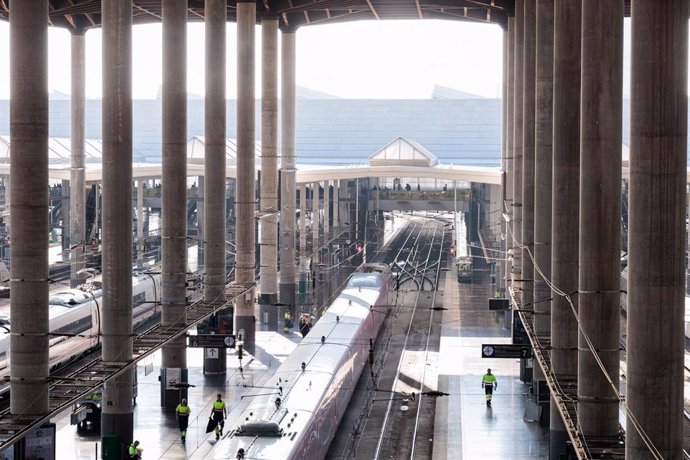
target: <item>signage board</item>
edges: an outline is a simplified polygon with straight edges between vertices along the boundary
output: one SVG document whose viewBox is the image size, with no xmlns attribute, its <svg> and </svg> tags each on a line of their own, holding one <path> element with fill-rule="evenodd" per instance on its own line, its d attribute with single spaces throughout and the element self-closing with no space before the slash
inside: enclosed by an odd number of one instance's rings
<svg viewBox="0 0 690 460">
<path fill-rule="evenodd" d="M 509 344 L 482 344 L 482 358 L 515 358 L 524 359 L 531 358 L 532 355 L 530 347 L 521 345 Z"/>
<path fill-rule="evenodd" d="M 234 335 L 212 334 L 200 334 L 196 335 L 188 335 L 188 347 L 214 348 L 235 348 L 235 344 L 236 340 Z"/>
<path fill-rule="evenodd" d="M 502 310 L 508 310 L 510 307 L 509 299 L 505 298 L 489 298 L 489 310 L 501 311 Z"/>
</svg>

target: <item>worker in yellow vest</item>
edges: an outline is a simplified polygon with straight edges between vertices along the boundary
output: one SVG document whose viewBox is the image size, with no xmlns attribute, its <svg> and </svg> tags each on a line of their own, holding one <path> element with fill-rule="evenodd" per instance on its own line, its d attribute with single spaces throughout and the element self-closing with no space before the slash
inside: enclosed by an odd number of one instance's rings
<svg viewBox="0 0 690 460">
<path fill-rule="evenodd" d="M 284 314 L 284 332 L 285 334 L 289 334 L 290 330 L 293 326 L 293 323 L 290 312 L 289 310 L 286 310 Z"/>
<path fill-rule="evenodd" d="M 485 392 L 486 403 L 487 407 L 491 407 L 492 394 L 494 389 L 497 388 L 497 382 L 496 378 L 494 374 L 492 374 L 490 367 L 482 378 L 482 387 L 484 388 Z"/>
<path fill-rule="evenodd" d="M 221 394 L 218 394 L 216 401 L 213 402 L 212 407 L 212 411 L 211 416 L 217 423 L 215 428 L 216 440 L 218 440 L 223 433 L 224 421 L 227 416 L 226 408 L 224 403 L 221 398 Z"/>
<path fill-rule="evenodd" d="M 181 438 L 182 443 L 184 444 L 186 439 L 186 433 L 188 425 L 189 418 L 191 410 L 187 403 L 187 399 L 182 399 L 180 404 L 176 408 L 176 416 L 180 432 Z"/>
<path fill-rule="evenodd" d="M 136 440 L 129 446 L 128 451 L 128 458 L 132 460 L 141 460 L 141 456 L 143 449 L 139 448 L 139 444 L 140 444 L 138 440 Z"/>
</svg>

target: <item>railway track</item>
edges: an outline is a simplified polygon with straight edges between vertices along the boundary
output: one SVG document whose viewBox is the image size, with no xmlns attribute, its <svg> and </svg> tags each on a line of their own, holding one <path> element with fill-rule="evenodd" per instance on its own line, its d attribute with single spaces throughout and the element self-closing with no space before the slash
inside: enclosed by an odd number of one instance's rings
<svg viewBox="0 0 690 460">
<path fill-rule="evenodd" d="M 375 347 L 375 358 L 365 390 L 361 382 L 362 391 L 367 394 L 366 401 L 352 430 L 348 449 L 333 456 L 344 458 L 430 458 L 432 445 L 429 441 L 433 436 L 433 428 L 437 379 L 431 370 L 439 344 L 439 336 L 433 332 L 440 330 L 440 314 L 436 309 L 443 296 L 438 293 L 441 269 L 445 266 L 445 255 L 450 244 L 450 235 L 443 221 L 431 219 L 419 219 L 411 222 L 401 236 L 398 250 L 385 257 L 384 261 L 391 264 L 398 273 L 398 295 Z"/>
</svg>

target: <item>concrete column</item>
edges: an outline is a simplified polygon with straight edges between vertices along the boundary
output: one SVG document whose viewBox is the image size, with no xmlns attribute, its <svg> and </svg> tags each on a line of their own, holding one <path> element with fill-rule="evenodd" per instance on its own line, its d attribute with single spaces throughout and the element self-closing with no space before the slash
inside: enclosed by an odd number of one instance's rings
<svg viewBox="0 0 690 460">
<path fill-rule="evenodd" d="M 132 0 L 104 0 L 102 4 L 103 80 L 103 227 L 103 258 L 102 359 L 106 362 L 126 362 L 132 358 L 132 141 L 132 63 L 131 56 Z M 103 387 L 102 423 L 102 434 L 115 434 L 119 443 L 127 446 L 132 440 L 133 432 L 132 383 L 133 368 Z"/>
<path fill-rule="evenodd" d="M 535 87 L 536 27 L 536 0 L 523 0 L 524 14 L 524 50 L 522 66 L 523 74 L 523 101 L 522 172 L 522 241 L 523 245 L 522 254 L 522 303 L 529 309 L 532 305 L 533 300 L 534 270 L 533 265 L 534 243 L 534 213 L 535 163 L 534 159 L 535 151 Z"/>
<path fill-rule="evenodd" d="M 582 171 L 580 187 L 579 298 L 580 325 L 589 338 L 591 346 L 580 331 L 578 341 L 578 422 L 585 436 L 617 436 L 619 429 L 618 416 L 619 402 L 609 381 L 617 388 L 619 379 L 620 303 L 620 243 L 621 187 L 622 103 L 623 37 L 624 0 L 604 2 L 593 0 L 584 0 L 582 8 L 582 54 L 581 131 L 580 159 Z M 595 348 L 609 375 L 605 377 L 594 358 L 590 346 Z"/>
<path fill-rule="evenodd" d="M 256 4 L 252 1 L 237 2 L 237 42 L 238 64 L 237 82 L 238 86 L 237 115 L 237 177 L 236 242 L 237 248 L 235 278 L 235 283 L 255 283 L 256 254 L 255 249 L 255 86 L 254 78 L 255 72 L 255 42 Z M 236 333 L 244 330 L 244 347 L 252 354 L 255 346 L 255 328 L 254 295 L 252 290 L 252 295 L 247 295 L 236 301 L 234 320 Z"/>
<path fill-rule="evenodd" d="M 143 267 L 144 251 L 144 181 L 140 179 L 137 182 L 137 204 L 136 208 L 137 218 L 137 267 Z"/>
<path fill-rule="evenodd" d="M 204 229 L 205 215 L 204 211 L 205 207 L 204 193 L 205 193 L 205 176 L 198 176 L 197 179 L 198 188 L 197 195 L 197 223 L 198 227 L 197 229 L 198 233 L 197 238 L 197 270 L 199 274 L 205 273 L 204 250 L 205 242 L 205 234 Z"/>
<path fill-rule="evenodd" d="M 580 152 L 580 82 L 581 0 L 560 0 L 554 2 L 554 50 L 553 137 L 552 240 L 551 267 L 552 281 L 560 290 L 569 294 L 578 291 L 579 204 Z M 553 373 L 561 380 L 575 380 L 577 373 L 577 323 L 567 299 L 552 291 L 551 328 L 551 361 Z M 567 433 L 556 405 L 552 403 L 550 411 L 550 459 L 555 460 L 566 454 Z M 570 298 L 576 310 L 578 297 L 573 294 Z"/>
<path fill-rule="evenodd" d="M 85 276 L 83 271 L 85 267 L 84 256 L 85 230 L 85 208 L 86 192 L 84 159 L 85 117 L 85 32 L 73 32 L 71 36 L 71 156 L 70 183 L 70 230 L 71 264 L 70 287 L 74 288 L 84 282 Z"/>
<path fill-rule="evenodd" d="M 628 407 L 662 458 L 683 459 L 684 308 L 685 256 L 686 251 L 685 230 L 688 55 L 688 3 L 680 0 L 661 2 L 649 0 L 634 0 L 632 22 L 630 186 L 628 301 L 628 368 L 627 397 Z M 635 459 L 650 458 L 649 449 L 628 417 L 627 425 L 626 458 Z"/>
<path fill-rule="evenodd" d="M 319 248 L 320 244 L 319 233 L 321 223 L 320 206 L 320 182 L 314 182 L 312 188 L 312 254 L 316 263 L 319 263 Z"/>
<path fill-rule="evenodd" d="M 296 29 L 282 32 L 281 73 L 282 82 L 281 121 L 281 188 L 280 243 L 281 250 L 280 259 L 280 303 L 287 305 L 294 317 L 295 309 L 295 223 L 296 205 L 295 132 L 296 97 Z"/>
<path fill-rule="evenodd" d="M 300 263 L 301 271 L 308 271 L 307 239 L 306 234 L 307 229 L 306 226 L 307 215 L 306 209 L 307 197 L 307 183 L 302 183 L 300 190 L 300 246 L 299 250 L 301 261 Z"/>
<path fill-rule="evenodd" d="M 514 119 L 513 124 L 513 227 L 512 275 L 513 286 L 518 289 L 522 288 L 522 240 L 522 202 L 523 176 L 522 172 L 523 162 L 523 95 L 524 29 L 524 0 L 516 1 L 515 36 L 514 90 L 514 102 L 512 111 Z"/>
<path fill-rule="evenodd" d="M 205 261 L 205 273 L 204 298 L 206 302 L 217 303 L 224 301 L 226 272 L 226 223 L 225 202 L 226 192 L 225 125 L 226 121 L 225 108 L 225 88 L 226 80 L 225 76 L 226 48 L 225 44 L 226 26 L 226 2 L 219 0 L 208 0 L 206 4 L 206 29 L 206 92 L 205 115 L 205 185 L 204 193 Z"/>
<path fill-rule="evenodd" d="M 224 0 L 208 0 L 205 5 L 205 44 L 206 54 L 205 58 L 206 72 L 205 118 L 204 213 L 204 265 L 205 269 L 204 290 L 204 302 L 217 304 L 225 301 L 226 264 L 226 170 L 225 147 L 226 119 L 226 31 L 227 5 Z M 204 374 L 226 373 L 226 353 L 218 353 L 218 359 L 204 358 Z"/>
<path fill-rule="evenodd" d="M 508 24 L 503 30 L 502 69 L 502 137 L 501 160 L 501 179 L 499 213 L 499 232 L 502 238 L 499 242 L 501 250 L 505 251 L 505 236 L 506 232 L 505 223 L 503 219 L 505 200 L 507 169 L 507 134 L 508 104 L 509 46 L 510 46 Z M 504 276 L 504 271 L 506 267 L 505 263 L 501 261 L 496 261 L 496 288 L 501 290 Z"/>
<path fill-rule="evenodd" d="M 336 178 L 333 182 L 333 186 L 332 201 L 333 201 L 332 208 L 333 209 L 332 214 L 332 227 L 338 230 L 340 225 L 339 220 L 339 186 L 340 180 Z"/>
<path fill-rule="evenodd" d="M 70 220 L 71 220 L 70 213 L 70 181 L 65 179 L 61 180 L 61 196 L 60 194 L 62 216 L 61 233 L 61 245 L 62 251 L 61 256 L 61 260 L 64 261 L 68 260 L 70 252 Z"/>
<path fill-rule="evenodd" d="M 271 330 L 277 330 L 279 318 L 276 304 L 278 300 L 278 280 L 277 276 L 278 256 L 278 142 L 278 18 L 264 18 L 262 20 L 262 127 L 261 131 L 262 139 L 260 209 L 265 215 L 261 221 L 260 292 L 259 300 L 261 311 L 260 318 L 269 324 Z"/>
<path fill-rule="evenodd" d="M 551 279 L 552 165 L 553 147 L 552 143 L 553 117 L 553 50 L 554 28 L 554 0 L 537 0 L 536 51 L 535 162 L 534 219 L 534 248 L 535 266 L 539 268 L 534 270 L 534 327 L 537 334 L 546 338 L 550 338 L 550 300 L 551 295 L 550 288 L 544 280 Z M 535 373 L 541 374 L 540 367 L 535 365 Z"/>
<path fill-rule="evenodd" d="M 343 227 L 347 226 L 351 232 L 354 228 L 354 224 L 350 222 L 351 218 L 349 212 L 349 181 L 341 178 L 338 182 L 338 206 L 339 224 Z"/>
<path fill-rule="evenodd" d="M 45 236 L 49 231 L 48 213 L 46 212 L 48 175 L 48 88 L 47 43 L 48 0 L 38 0 L 34 2 L 13 2 L 10 7 L 10 92 L 12 103 L 10 107 L 10 130 L 12 153 L 10 159 L 11 190 L 10 199 L 12 218 L 10 255 L 11 259 L 10 286 L 12 294 L 10 312 L 12 323 L 10 362 L 10 413 L 36 415 L 48 412 L 48 339 L 49 326 L 48 303 L 48 244 Z"/>
<path fill-rule="evenodd" d="M 187 0 L 169 0 L 162 3 L 163 45 L 162 127 L 163 132 L 162 147 L 161 215 L 162 219 L 162 286 L 161 303 L 162 311 L 161 322 L 164 327 L 186 324 L 187 317 L 186 313 L 187 229 L 187 137 L 187 98 L 186 87 L 187 79 L 186 54 Z M 166 390 L 166 369 L 181 369 L 181 382 L 187 382 L 186 339 L 182 337 L 162 349 L 161 380 L 162 407 L 173 409 L 179 404 L 181 398 L 186 397 L 186 390 Z"/>
<path fill-rule="evenodd" d="M 510 219 L 505 225 L 505 254 L 504 275 L 506 284 L 510 278 L 512 263 L 509 256 L 513 251 L 513 197 L 514 192 L 513 188 L 514 172 L 514 119 L 513 115 L 514 97 L 514 74 L 515 52 L 515 16 L 508 16 L 507 38 L 507 63 L 506 86 L 507 91 L 505 108 L 506 112 L 506 148 L 504 168 L 505 172 L 504 191 L 504 200 L 502 212 L 506 214 Z M 456 193 L 456 183 L 454 180 L 454 193 Z M 457 217 L 454 222 L 457 226 Z M 457 230 L 455 231 L 454 238 L 457 234 Z"/>
<path fill-rule="evenodd" d="M 324 189 L 323 210 L 324 208 L 323 217 L 323 232 L 324 244 L 328 244 L 330 237 L 330 198 L 331 194 L 330 191 L 330 187 L 331 181 L 326 180 L 328 181 L 324 181 Z"/>
</svg>

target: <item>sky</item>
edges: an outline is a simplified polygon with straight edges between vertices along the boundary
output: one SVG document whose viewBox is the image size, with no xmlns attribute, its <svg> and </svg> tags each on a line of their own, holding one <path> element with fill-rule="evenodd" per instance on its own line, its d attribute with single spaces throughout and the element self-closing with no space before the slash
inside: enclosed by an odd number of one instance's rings
<svg viewBox="0 0 690 460">
<path fill-rule="evenodd" d="M 297 85 L 345 98 L 413 99 L 430 98 L 434 83 L 487 97 L 500 97 L 502 57 L 502 29 L 496 25 L 448 21 L 362 21 L 348 23 L 303 27 L 297 33 Z M 138 99 L 156 99 L 161 83 L 161 25 L 155 24 L 133 27 L 133 98 Z M 49 32 L 49 91 L 70 94 L 70 34 L 67 30 L 51 28 Z M 204 95 L 204 28 L 202 23 L 189 23 L 188 28 L 188 92 Z M 87 71 L 86 92 L 88 98 L 99 98 L 101 94 L 101 30 L 96 28 L 86 34 Z M 9 98 L 9 23 L 0 22 L 0 100 Z M 234 23 L 227 23 L 227 98 L 236 97 L 236 27 Z M 259 98 L 261 67 L 261 28 L 256 26 L 256 57 L 257 93 Z"/>
<path fill-rule="evenodd" d="M 304 27 L 297 32 L 297 85 L 343 98 L 420 99 L 429 98 L 436 84 L 491 98 L 499 97 L 502 80 L 502 29 L 496 25 L 456 21 L 416 20 L 412 21 L 364 21 Z M 138 99 L 152 99 L 157 98 L 161 84 L 161 24 L 133 26 L 133 98 Z M 49 91 L 70 94 L 70 33 L 64 29 L 50 28 L 49 33 Z M 189 23 L 188 28 L 188 92 L 204 95 L 204 27 L 202 23 Z M 101 98 L 101 30 L 96 28 L 86 34 L 87 71 L 86 92 L 88 98 Z M 0 99 L 9 99 L 9 23 L 0 22 Z M 227 98 L 236 98 L 236 24 L 227 23 Z M 625 19 L 625 37 L 624 94 L 629 95 L 630 23 Z M 261 58 L 261 28 L 256 26 L 256 96 L 260 98 Z"/>
</svg>

